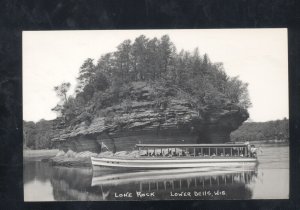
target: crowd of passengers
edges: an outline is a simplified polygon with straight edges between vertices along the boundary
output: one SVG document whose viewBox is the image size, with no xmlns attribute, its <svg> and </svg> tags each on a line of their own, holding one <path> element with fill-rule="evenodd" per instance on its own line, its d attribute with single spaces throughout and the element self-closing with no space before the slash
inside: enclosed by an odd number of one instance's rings
<svg viewBox="0 0 300 210">
<path fill-rule="evenodd" d="M 217 154 L 213 152 L 209 155 L 209 153 L 206 153 L 196 152 L 196 154 L 192 153 L 189 153 L 189 151 L 183 151 L 185 150 L 179 151 L 175 151 L 169 150 L 169 151 L 165 153 L 165 151 L 159 152 L 154 152 L 156 151 L 150 152 L 145 152 L 147 153 L 141 156 L 162 157 L 167 157 L 186 156 L 192 156 L 190 157 L 197 156 L 201 156 L 206 157 L 210 156 L 211 157 L 219 156 L 223 157 L 221 156 L 231 157 L 229 156 L 238 157 L 236 156 L 244 157 L 244 150 L 242 149 L 239 150 L 238 148 L 232 148 L 232 156 L 231 153 L 222 153 L 222 152 Z M 252 144 L 248 151 L 247 157 L 256 157 L 256 149 Z"/>
</svg>

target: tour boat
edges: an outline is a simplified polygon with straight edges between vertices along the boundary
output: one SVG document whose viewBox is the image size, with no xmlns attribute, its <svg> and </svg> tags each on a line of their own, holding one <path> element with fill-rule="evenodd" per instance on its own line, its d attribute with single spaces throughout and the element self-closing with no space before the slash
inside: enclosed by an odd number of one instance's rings
<svg viewBox="0 0 300 210">
<path fill-rule="evenodd" d="M 218 166 L 235 167 L 245 164 L 256 165 L 257 163 L 257 159 L 256 155 L 251 153 L 250 148 L 248 144 L 137 144 L 136 147 L 139 151 L 137 155 L 129 157 L 127 156 L 95 157 L 91 157 L 93 169 L 96 169 L 100 167 L 105 168 L 132 169 L 142 170 L 147 169 L 165 169 L 188 168 L 211 167 L 220 167 Z"/>
</svg>

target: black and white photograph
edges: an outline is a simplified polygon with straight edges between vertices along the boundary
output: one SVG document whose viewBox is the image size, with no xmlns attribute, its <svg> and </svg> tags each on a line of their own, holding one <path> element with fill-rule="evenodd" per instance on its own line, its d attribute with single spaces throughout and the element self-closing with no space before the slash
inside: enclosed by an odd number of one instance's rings
<svg viewBox="0 0 300 210">
<path fill-rule="evenodd" d="M 288 28 L 259 28 L 253 29 L 193 29 L 127 30 L 76 30 L 22 31 L 23 134 L 23 185 L 25 202 L 40 201 L 140 201 L 163 200 L 241 200 L 264 199 L 289 199 L 290 185 L 288 58 Z"/>
</svg>

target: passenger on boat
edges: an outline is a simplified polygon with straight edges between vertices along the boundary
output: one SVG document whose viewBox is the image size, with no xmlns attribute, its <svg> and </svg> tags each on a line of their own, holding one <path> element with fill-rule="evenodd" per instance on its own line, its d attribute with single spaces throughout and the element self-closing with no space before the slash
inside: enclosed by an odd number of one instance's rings
<svg viewBox="0 0 300 210">
<path fill-rule="evenodd" d="M 232 151 L 233 149 L 233 156 L 237 156 L 238 150 L 237 148 L 233 148 Z"/>
<path fill-rule="evenodd" d="M 251 148 L 251 146 L 248 140 L 247 142 L 246 140 L 245 145 L 247 145 L 248 155 L 248 157 L 251 157 L 251 152 L 250 154 Z"/>
<path fill-rule="evenodd" d="M 172 157 L 172 152 L 173 151 L 169 150 L 166 155 L 168 157 Z"/>
<path fill-rule="evenodd" d="M 256 157 L 257 155 L 257 147 L 256 149 L 254 145 L 251 145 L 250 154 L 251 157 Z"/>
</svg>

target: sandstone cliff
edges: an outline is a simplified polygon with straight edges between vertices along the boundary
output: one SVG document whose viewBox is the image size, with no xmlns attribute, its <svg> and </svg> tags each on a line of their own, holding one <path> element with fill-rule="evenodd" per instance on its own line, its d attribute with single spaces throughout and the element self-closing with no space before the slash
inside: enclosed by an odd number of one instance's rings
<svg viewBox="0 0 300 210">
<path fill-rule="evenodd" d="M 82 122 L 74 126 L 70 126 L 63 129 L 54 136 L 53 140 L 60 148 L 69 149 L 76 151 L 82 151 L 87 150 L 96 152 L 100 151 L 102 143 L 112 150 L 115 144 L 118 150 L 131 150 L 136 143 L 223 143 L 229 141 L 229 136 L 231 132 L 239 127 L 249 116 L 247 110 L 241 108 L 237 106 L 225 101 L 221 108 L 208 107 L 200 107 L 194 104 L 192 99 L 186 97 L 177 90 L 167 90 L 162 91 L 162 87 L 142 82 L 135 82 L 131 88 L 131 100 L 123 100 L 122 102 L 98 111 L 96 115 L 90 123 Z"/>
</svg>

